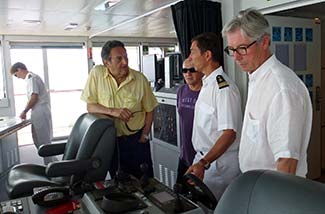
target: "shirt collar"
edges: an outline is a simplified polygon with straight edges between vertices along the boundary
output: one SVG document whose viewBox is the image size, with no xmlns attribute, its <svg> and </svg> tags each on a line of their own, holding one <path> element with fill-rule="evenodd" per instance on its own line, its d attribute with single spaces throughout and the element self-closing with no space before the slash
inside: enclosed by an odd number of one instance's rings
<svg viewBox="0 0 325 214">
<path fill-rule="evenodd" d="M 249 80 L 251 81 L 255 81 L 263 77 L 267 72 L 271 66 L 272 66 L 276 59 L 275 55 L 273 54 L 272 56 L 268 58 L 265 62 L 256 69 L 253 73 L 247 75 L 249 75 Z"/>
<path fill-rule="evenodd" d="M 29 72 L 26 74 L 25 81 L 27 81 L 31 78 L 29 77 L 32 77 L 32 74 L 33 73 Z"/>
<path fill-rule="evenodd" d="M 204 76 L 202 79 L 203 85 L 214 84 L 216 80 L 216 76 L 219 75 L 223 73 L 223 70 L 221 66 L 220 66 L 215 70 L 208 76 Z"/>
</svg>

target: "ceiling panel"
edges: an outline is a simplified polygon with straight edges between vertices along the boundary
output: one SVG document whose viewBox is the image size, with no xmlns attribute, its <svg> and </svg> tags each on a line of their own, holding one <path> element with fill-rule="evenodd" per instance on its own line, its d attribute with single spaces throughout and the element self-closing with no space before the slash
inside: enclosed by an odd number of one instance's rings
<svg viewBox="0 0 325 214">
<path fill-rule="evenodd" d="M 170 38 L 176 38 L 176 33 L 175 35 L 174 27 L 171 16 L 171 12 L 170 8 L 166 8 L 151 15 L 134 21 L 111 30 L 100 34 L 100 36 L 124 36 L 131 35 L 135 37 L 147 37 Z"/>
<path fill-rule="evenodd" d="M 171 18 L 170 8 L 161 10 L 145 17 L 137 19 L 137 17 L 141 16 L 166 5 L 180 1 L 178 0 L 123 0 L 111 8 L 105 11 L 95 11 L 94 8 L 104 0 L 0 0 L 0 34 L 11 35 L 9 34 L 20 35 L 66 35 L 89 36 L 93 35 L 106 36 L 124 36 L 151 37 L 174 38 L 177 36 L 173 33 L 168 33 L 174 30 Z M 77 23 L 78 27 L 70 31 L 63 30 L 70 23 Z M 41 20 L 40 24 L 25 23 L 24 20 Z"/>
<path fill-rule="evenodd" d="M 321 2 L 319 3 L 318 3 L 306 6 L 296 8 L 273 13 L 273 15 L 286 16 L 294 17 L 307 18 L 319 18 L 323 20 L 325 20 L 325 2 Z"/>
</svg>

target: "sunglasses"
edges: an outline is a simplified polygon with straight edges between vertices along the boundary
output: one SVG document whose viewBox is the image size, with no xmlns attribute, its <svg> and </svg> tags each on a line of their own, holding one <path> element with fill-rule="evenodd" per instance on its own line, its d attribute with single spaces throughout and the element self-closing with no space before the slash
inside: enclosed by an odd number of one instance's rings
<svg viewBox="0 0 325 214">
<path fill-rule="evenodd" d="M 188 72 L 193 73 L 198 72 L 193 68 L 183 68 L 182 71 L 182 73 L 187 73 Z"/>
</svg>

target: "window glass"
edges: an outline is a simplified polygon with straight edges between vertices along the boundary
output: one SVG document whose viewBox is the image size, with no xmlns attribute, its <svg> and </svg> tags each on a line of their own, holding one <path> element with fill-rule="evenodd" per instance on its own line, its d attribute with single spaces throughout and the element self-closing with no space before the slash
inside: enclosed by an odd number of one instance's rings
<svg viewBox="0 0 325 214">
<path fill-rule="evenodd" d="M 148 54 L 154 54 L 156 55 L 158 60 L 165 57 L 167 53 L 174 53 L 175 51 L 175 46 L 171 46 L 167 47 L 149 47 L 148 50 Z"/>
<path fill-rule="evenodd" d="M 32 48 L 30 49 L 26 48 L 16 48 L 10 50 L 12 65 L 16 62 L 23 62 L 30 71 L 39 75 L 48 87 L 50 92 L 51 106 L 53 129 L 53 138 L 69 135 L 72 127 L 79 116 L 86 111 L 86 104 L 80 100 L 81 91 L 85 85 L 88 75 L 88 66 L 86 49 L 67 47 L 69 48 L 51 48 L 47 49 L 37 48 Z M 16 113 L 17 117 L 25 107 L 27 102 L 26 89 L 26 85 L 25 81 L 17 78 L 13 78 L 14 92 Z M 23 129 L 18 133 L 19 140 L 19 144 L 33 144 L 32 138 L 28 129 Z M 48 80 L 44 79 L 45 74 L 48 75 Z M 47 62 L 46 66 L 43 65 Z"/>
<path fill-rule="evenodd" d="M 85 49 L 62 48 L 58 49 L 55 49 L 47 49 L 48 72 L 49 78 L 49 83 L 51 102 L 51 107 L 53 127 L 53 133 L 55 137 L 65 136 L 69 135 L 74 124 L 77 119 L 82 113 L 86 112 L 86 104 L 80 98 L 82 90 L 85 86 L 88 75 L 87 54 Z"/>
<path fill-rule="evenodd" d="M 1 99 L 5 98 L 6 90 L 5 80 L 4 77 L 5 77 L 3 71 L 4 73 L 3 67 L 4 66 L 0 66 L 0 99 Z M 0 54 L 0 59 L 1 65 L 3 65 L 4 64 L 2 54 Z M 1 45 L 0 47 L 0 51 L 2 49 Z"/>
<path fill-rule="evenodd" d="M 39 75 L 42 79 L 44 82 L 44 66 L 43 62 L 42 49 L 12 49 L 10 50 L 11 58 L 11 65 L 15 64 L 17 62 L 21 62 L 25 64 L 28 70 Z M 22 105 L 21 103 L 17 103 L 18 100 L 21 100 L 20 96 L 26 96 L 26 86 L 25 81 L 22 80 L 17 78 L 13 78 L 14 90 L 15 99 L 16 107 L 21 107 L 22 111 L 26 105 L 20 106 Z"/>
</svg>

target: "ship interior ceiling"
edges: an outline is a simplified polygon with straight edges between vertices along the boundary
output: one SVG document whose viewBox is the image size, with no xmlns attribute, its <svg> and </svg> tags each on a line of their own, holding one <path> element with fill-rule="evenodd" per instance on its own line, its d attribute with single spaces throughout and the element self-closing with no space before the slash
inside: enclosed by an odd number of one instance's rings
<svg viewBox="0 0 325 214">
<path fill-rule="evenodd" d="M 0 34 L 9 35 L 26 35 L 81 36 L 86 36 L 91 38 L 97 36 L 124 37 L 128 35 L 135 37 L 168 38 L 175 38 L 176 36 L 173 25 L 169 6 L 180 0 L 157 0 L 153 1 L 141 0 L 133 1 L 121 0 L 116 4 L 111 6 L 102 4 L 103 0 L 84 1 L 76 0 L 67 1 L 61 0 L 49 0 L 45 1 L 33 0 L 28 1 L 16 0 L 5 0 L 0 2 L 0 25 L 1 27 Z M 118 2 L 114 0 L 108 2 Z"/>
<path fill-rule="evenodd" d="M 42 77 L 48 85 L 49 78 L 54 76 L 52 67 L 58 62 L 50 59 L 51 55 L 55 54 L 55 45 L 61 45 L 61 50 L 66 50 L 68 55 L 85 56 L 85 62 L 80 63 L 84 67 L 77 72 L 85 71 L 83 77 L 79 77 L 79 81 L 86 82 L 87 73 L 94 64 L 101 63 L 100 50 L 105 41 L 112 39 L 117 39 L 125 42 L 128 48 L 133 48 L 132 56 L 128 51 L 129 58 L 137 58 L 129 61 L 129 67 L 136 66 L 145 73 L 144 61 L 148 58 L 140 57 L 145 51 L 146 47 L 162 47 L 162 65 L 166 66 L 167 59 L 170 64 L 168 69 L 176 69 L 173 63 L 181 65 L 180 53 L 175 54 L 178 50 L 178 42 L 173 22 L 170 6 L 183 0 L 38 0 L 37 0 L 0 0 L 0 60 L 3 64 L 0 70 L 0 78 L 4 79 L 4 89 L 5 93 L 4 100 L 0 97 L 0 117 L 20 115 L 18 111 L 24 107 L 17 109 L 17 105 L 24 102 L 16 100 L 17 95 L 26 95 L 14 90 L 16 80 L 11 80 L 7 71 L 15 59 L 23 59 L 26 50 L 30 48 L 34 51 L 40 46 L 40 52 L 35 52 L 34 58 L 43 62 L 38 65 L 43 73 L 43 68 L 47 69 Z M 179 118 L 176 107 L 176 91 L 179 84 L 184 83 L 180 72 L 178 78 L 167 76 L 175 81 L 174 88 L 165 87 L 161 90 L 154 92 L 159 104 L 156 110 L 151 133 L 153 161 L 156 165 L 154 169 L 154 174 L 160 182 L 171 189 L 176 179 L 180 140 L 180 131 L 178 126 Z M 321 2 L 300 7 L 281 10 L 265 12 L 266 15 L 315 19 L 315 22 L 325 23 L 325 1 L 318 1 Z M 29 134 L 31 144 L 19 146 L 18 162 L 42 164 L 42 160 L 32 142 L 31 134 Z M 325 111 L 321 111 L 321 161 L 320 166 L 322 172 L 320 177 L 308 177 L 314 180 L 325 183 Z M 5 191 L 6 173 L 6 169 L 0 164 L 0 202 L 9 199 Z M 325 108 L 325 75 L 321 75 L 321 92 L 319 97 L 321 110 Z M 325 41 L 321 45 L 321 73 L 325 72 Z M 84 82 L 71 90 L 75 99 L 79 99 Z M 168 68 L 161 67 L 161 61 L 154 56 L 153 60 L 156 70 Z M 26 127 L 15 134 L 16 141 L 24 131 L 30 132 L 30 127 Z M 69 135 L 65 134 L 56 138 L 57 142 L 64 142 Z M 238 68 L 234 64 L 230 65 L 229 61 L 225 61 L 227 66 L 237 72 Z M 166 56 L 165 49 L 172 47 L 172 55 Z M 247 80 L 238 78 L 239 84 L 246 86 Z M 321 38 L 325 37 L 325 26 L 321 26 Z M 210 0 L 214 2 L 220 2 L 225 6 L 227 0 Z M 66 111 L 61 103 L 58 105 L 58 111 Z M 82 75 L 70 73 L 67 78 L 73 78 L 77 75 Z M 7 159 L 1 156 L 2 149 L 0 144 L 0 161 Z M 57 71 L 56 79 L 60 79 L 60 75 L 66 75 Z M 45 49 L 37 44 L 43 44 L 50 49 Z M 49 92 L 55 91 L 52 83 Z M 10 95 L 16 98 L 13 103 L 10 99 Z M 69 122 L 70 129 L 74 124 Z M 227 14 L 224 18 L 230 18 L 229 14 Z M 20 57 L 12 57 L 13 53 Z M 162 74 L 163 78 L 167 78 L 166 74 Z M 59 70 L 64 68 L 56 65 Z M 72 65 L 65 68 L 73 69 Z M 7 72 L 3 77 L 1 72 Z M 81 115 L 76 110 L 74 114 Z M 61 154 L 57 159 L 63 159 Z M 154 79 L 158 79 L 156 72 Z M 3 93 L 0 86 L 0 95 Z M 177 73 L 171 72 L 171 76 Z M 237 10 L 238 5 L 233 8 Z M 12 156 L 18 155 L 9 153 Z M 234 5 L 237 0 L 233 0 Z M 56 103 L 51 101 L 51 105 Z M 86 109 L 86 105 L 81 107 Z M 164 124 L 168 120 L 169 124 Z M 224 8 L 222 10 L 224 16 Z"/>
</svg>

